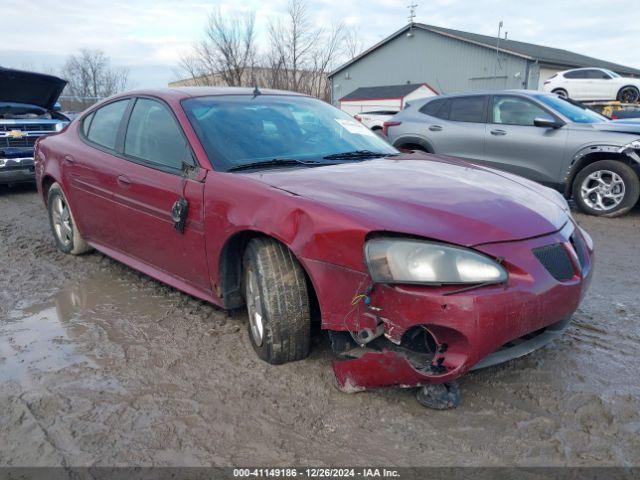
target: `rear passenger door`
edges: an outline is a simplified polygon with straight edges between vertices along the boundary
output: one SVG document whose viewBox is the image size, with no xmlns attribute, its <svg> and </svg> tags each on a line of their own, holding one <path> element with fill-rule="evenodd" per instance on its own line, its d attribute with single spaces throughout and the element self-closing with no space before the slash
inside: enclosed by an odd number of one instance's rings
<svg viewBox="0 0 640 480">
<path fill-rule="evenodd" d="M 62 162 L 63 175 L 67 183 L 73 187 L 66 193 L 70 198 L 75 217 L 84 237 L 102 246 L 119 249 L 118 230 L 114 228 L 117 218 L 113 195 L 117 185 L 116 181 L 121 169 L 121 160 L 115 156 L 119 136 L 122 134 L 123 121 L 131 100 L 127 98 L 114 101 L 103 106 L 81 119 L 78 126 L 80 138 L 84 141 L 76 146 L 72 154 L 65 155 Z"/>
<path fill-rule="evenodd" d="M 435 153 L 455 156 L 473 160 L 480 160 L 484 158 L 484 146 L 488 96 L 484 95 L 470 95 L 439 100 L 440 104 L 433 106 L 434 102 L 427 103 L 420 111 L 426 116 L 422 134 L 429 139 L 435 149 Z"/>
<path fill-rule="evenodd" d="M 183 162 L 195 163 L 188 141 L 171 110 L 164 102 L 154 98 L 139 97 L 132 106 L 121 148 L 122 170 L 118 176 L 115 197 L 118 204 L 118 229 L 125 253 L 202 291 L 211 291 L 205 252 L 203 191 L 204 187 L 204 174 L 197 166 L 186 176 L 183 171 Z M 188 200 L 188 214 L 183 234 L 176 230 L 171 214 L 174 203 L 183 196 Z"/>
<path fill-rule="evenodd" d="M 486 161 L 493 166 L 551 186 L 558 184 L 567 134 L 566 127 L 554 129 L 534 126 L 535 118 L 546 118 L 558 120 L 553 114 L 540 105 L 524 97 L 507 95 L 493 95 L 491 102 L 491 123 L 487 125 L 487 130 L 485 146 Z"/>
</svg>

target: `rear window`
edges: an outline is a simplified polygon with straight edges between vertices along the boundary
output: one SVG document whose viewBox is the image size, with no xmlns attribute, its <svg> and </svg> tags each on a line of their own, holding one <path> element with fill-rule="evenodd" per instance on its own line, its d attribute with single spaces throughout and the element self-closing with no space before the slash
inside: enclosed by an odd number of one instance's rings
<svg viewBox="0 0 640 480">
<path fill-rule="evenodd" d="M 486 118 L 485 111 L 485 96 L 472 96 L 468 97 L 460 97 L 452 98 L 449 116 L 449 120 L 461 122 L 484 123 Z"/>
<path fill-rule="evenodd" d="M 129 99 L 114 102 L 100 108 L 94 112 L 92 121 L 90 123 L 87 135 L 89 140 L 97 144 L 112 150 L 115 150 L 117 136 L 121 121 L 129 103 Z"/>
</svg>

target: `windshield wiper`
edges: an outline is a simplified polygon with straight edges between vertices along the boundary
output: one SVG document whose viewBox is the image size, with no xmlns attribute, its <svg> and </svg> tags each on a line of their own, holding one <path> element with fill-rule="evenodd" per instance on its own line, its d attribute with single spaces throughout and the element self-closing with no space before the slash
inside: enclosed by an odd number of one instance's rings
<svg viewBox="0 0 640 480">
<path fill-rule="evenodd" d="M 321 163 L 313 160 L 301 160 L 289 158 L 273 158 L 275 159 L 266 160 L 235 166 L 228 169 L 227 171 L 237 171 L 263 167 L 276 166 L 301 165 L 316 165 Z"/>
<path fill-rule="evenodd" d="M 374 152 L 369 150 L 357 150 L 351 151 L 327 155 L 322 158 L 325 159 L 330 160 L 337 159 L 360 159 L 375 158 L 393 156 L 399 154 L 393 153 Z"/>
</svg>

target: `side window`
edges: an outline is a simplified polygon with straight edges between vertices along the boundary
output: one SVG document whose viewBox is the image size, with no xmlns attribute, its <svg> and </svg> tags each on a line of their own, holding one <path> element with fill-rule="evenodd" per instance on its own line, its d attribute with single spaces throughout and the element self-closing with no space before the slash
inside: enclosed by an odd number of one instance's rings
<svg viewBox="0 0 640 480">
<path fill-rule="evenodd" d="M 91 113 L 91 114 L 84 118 L 82 122 L 82 133 L 86 136 L 88 135 L 90 126 L 92 121 L 95 114 L 96 113 Z"/>
<path fill-rule="evenodd" d="M 588 70 L 588 78 L 595 79 L 610 79 L 609 75 L 604 72 L 600 70 Z"/>
<path fill-rule="evenodd" d="M 573 79 L 586 79 L 587 77 L 587 71 L 583 70 L 577 70 L 575 71 L 571 71 L 564 74 L 565 79 L 566 78 Z"/>
<path fill-rule="evenodd" d="M 109 149 L 114 150 L 116 145 L 116 140 L 121 121 L 129 102 L 129 99 L 114 102 L 100 108 L 94 112 L 92 121 L 90 123 L 88 132 L 86 134 L 88 139 L 93 142 Z"/>
<path fill-rule="evenodd" d="M 511 125 L 534 126 L 534 118 L 552 118 L 548 112 L 528 100 L 522 98 L 507 96 L 494 96 L 492 112 L 493 116 L 493 122 L 497 124 Z"/>
<path fill-rule="evenodd" d="M 179 170 L 182 166 L 182 162 L 187 158 L 188 153 L 187 145 L 183 135 L 172 114 L 164 104 L 154 100 L 140 98 L 136 102 L 130 117 L 126 135 L 124 153 L 129 156 L 143 160 L 150 163 Z"/>
<path fill-rule="evenodd" d="M 479 123 L 485 123 L 485 104 L 486 96 L 470 96 L 468 97 L 457 97 L 450 99 L 450 105 L 449 120 L 453 121 Z"/>
<path fill-rule="evenodd" d="M 438 118 L 444 118 L 444 113 L 445 109 L 446 99 L 439 99 L 433 100 L 428 102 L 420 108 L 420 112 L 424 114 Z"/>
</svg>

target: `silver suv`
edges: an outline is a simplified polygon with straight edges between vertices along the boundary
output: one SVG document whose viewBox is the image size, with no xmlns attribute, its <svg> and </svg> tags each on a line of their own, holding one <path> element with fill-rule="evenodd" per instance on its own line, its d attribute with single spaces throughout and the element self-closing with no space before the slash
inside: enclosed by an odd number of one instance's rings
<svg viewBox="0 0 640 480">
<path fill-rule="evenodd" d="M 604 117 L 571 100 L 535 91 L 515 90 L 495 92 L 479 92 L 438 97 L 415 102 L 384 124 L 385 132 L 391 143 L 399 149 L 417 150 L 460 157 L 520 175 L 560 191 L 567 198 L 573 197 L 578 206 L 588 214 L 613 217 L 627 213 L 636 203 L 640 195 L 640 124 L 624 124 L 610 121 Z"/>
</svg>

